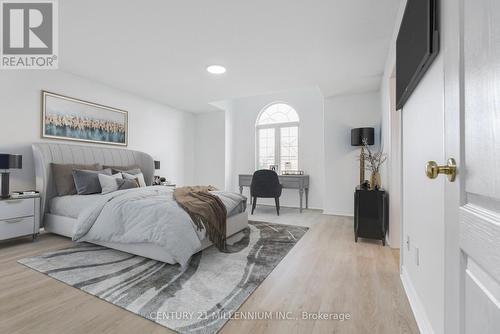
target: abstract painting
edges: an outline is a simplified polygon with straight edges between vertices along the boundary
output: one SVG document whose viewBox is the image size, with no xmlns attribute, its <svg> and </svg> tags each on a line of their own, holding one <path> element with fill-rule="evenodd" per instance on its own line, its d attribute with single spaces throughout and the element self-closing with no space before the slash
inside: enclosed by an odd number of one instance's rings
<svg viewBox="0 0 500 334">
<path fill-rule="evenodd" d="M 89 102 L 52 93 L 46 91 L 42 91 L 42 138 L 48 138 L 70 140 L 115 145 L 127 146 L 128 142 L 128 112 L 126 111 Z"/>
</svg>

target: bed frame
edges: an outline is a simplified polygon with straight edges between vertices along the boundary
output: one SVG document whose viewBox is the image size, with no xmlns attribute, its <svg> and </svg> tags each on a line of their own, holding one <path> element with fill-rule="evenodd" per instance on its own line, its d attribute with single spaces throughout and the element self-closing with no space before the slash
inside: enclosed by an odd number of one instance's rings
<svg viewBox="0 0 500 334">
<path fill-rule="evenodd" d="M 72 218 L 52 214 L 48 211 L 49 201 L 57 195 L 51 169 L 51 163 L 78 164 L 90 164 L 99 163 L 103 165 L 119 166 L 138 165 L 143 173 L 147 185 L 152 185 L 154 172 L 154 163 L 152 157 L 146 153 L 132 150 L 114 148 L 56 143 L 36 143 L 32 145 L 34 158 L 36 179 L 36 190 L 40 192 L 41 200 L 40 211 L 41 215 L 40 220 L 45 231 L 68 237 L 73 237 L 73 228 L 77 220 Z M 126 244 L 100 242 L 96 244 L 168 263 L 174 264 L 175 262 L 168 253 L 158 246 L 146 243 Z M 248 226 L 248 214 L 244 212 L 227 218 L 227 233 L 228 237 L 242 230 Z M 200 250 L 210 247 L 211 243 L 205 239 Z"/>
</svg>

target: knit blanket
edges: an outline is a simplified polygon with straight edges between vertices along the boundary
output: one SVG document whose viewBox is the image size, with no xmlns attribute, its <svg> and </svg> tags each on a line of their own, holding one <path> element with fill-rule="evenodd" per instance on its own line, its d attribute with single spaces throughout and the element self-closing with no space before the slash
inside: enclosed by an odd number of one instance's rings
<svg viewBox="0 0 500 334">
<path fill-rule="evenodd" d="M 187 187 L 181 187 L 174 190 L 174 198 L 177 202 L 189 215 L 199 230 L 206 228 L 206 233 L 210 241 L 221 251 L 225 251 L 227 211 L 225 206 L 219 197 L 209 192 L 217 189 L 212 186 L 191 186 Z"/>
</svg>

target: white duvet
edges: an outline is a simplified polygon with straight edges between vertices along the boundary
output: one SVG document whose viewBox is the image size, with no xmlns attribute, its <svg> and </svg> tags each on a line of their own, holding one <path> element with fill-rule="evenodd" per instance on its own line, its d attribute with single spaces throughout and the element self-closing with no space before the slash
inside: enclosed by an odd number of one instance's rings
<svg viewBox="0 0 500 334">
<path fill-rule="evenodd" d="M 198 230 L 188 214 L 181 208 L 173 198 L 173 191 L 165 187 L 146 187 L 119 191 L 105 197 L 81 213 L 78 217 L 73 236 L 74 241 L 130 243 L 153 243 L 165 249 L 177 263 L 185 265 L 191 256 L 200 250 L 202 241 L 205 237 L 205 230 Z M 233 211 L 245 198 L 237 193 L 214 192 L 226 206 L 227 212 Z"/>
</svg>

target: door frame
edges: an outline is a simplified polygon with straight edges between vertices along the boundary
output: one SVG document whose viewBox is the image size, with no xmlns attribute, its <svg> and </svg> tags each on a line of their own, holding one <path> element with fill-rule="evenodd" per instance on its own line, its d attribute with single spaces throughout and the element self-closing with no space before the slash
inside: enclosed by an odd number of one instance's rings
<svg viewBox="0 0 500 334">
<path fill-rule="evenodd" d="M 445 333 L 464 333 L 463 305 L 464 297 L 462 293 L 464 281 L 464 277 L 461 273 L 460 269 L 465 260 L 459 249 L 459 206 L 465 202 L 464 178 L 460 176 L 465 171 L 460 167 L 464 165 L 464 84 L 463 47 L 463 12 L 464 0 L 441 1 L 440 12 L 447 15 L 441 15 L 441 49 L 444 55 L 444 150 L 446 158 L 453 157 L 457 161 L 458 171 L 456 182 L 445 182 L 444 200 L 445 246 L 444 262 L 445 266 L 444 276 L 445 280 L 444 303 L 444 323 Z"/>
<path fill-rule="evenodd" d="M 387 238 L 391 248 L 398 248 L 402 249 L 402 242 L 403 238 L 402 229 L 402 143 L 402 118 L 401 111 L 396 109 L 396 79 L 395 74 L 396 68 L 394 63 L 392 72 L 387 81 L 387 86 L 389 98 L 389 109 L 388 125 L 389 145 L 386 152 L 389 156 L 388 163 L 388 188 L 391 198 L 389 202 L 389 220 L 390 224 L 389 231 Z"/>
<path fill-rule="evenodd" d="M 389 146 L 381 148 L 387 153 L 389 158 L 387 162 L 387 178 L 388 182 L 387 186 L 390 194 L 389 209 L 389 232 L 385 239 L 391 248 L 400 249 L 400 270 L 402 264 L 404 244 L 402 217 L 402 203 L 403 199 L 402 182 L 402 173 L 403 169 L 402 154 L 402 117 L 401 110 L 396 109 L 396 66 L 395 61 L 391 63 L 391 73 L 385 83 L 387 89 L 386 93 L 389 99 L 387 107 L 389 108 L 388 117 L 386 123 L 388 130 L 386 134 L 389 139 L 385 144 Z M 396 234 L 393 234 L 395 226 L 397 229 Z M 393 155 L 397 150 L 397 156 Z M 385 143 L 382 140 L 381 145 Z"/>
</svg>

